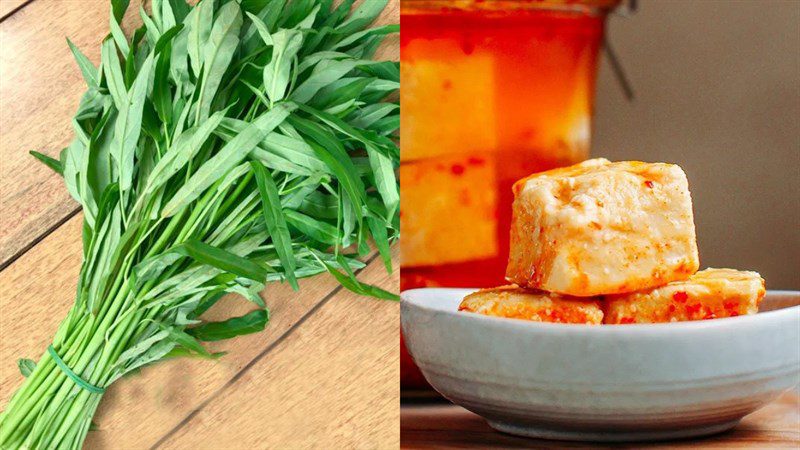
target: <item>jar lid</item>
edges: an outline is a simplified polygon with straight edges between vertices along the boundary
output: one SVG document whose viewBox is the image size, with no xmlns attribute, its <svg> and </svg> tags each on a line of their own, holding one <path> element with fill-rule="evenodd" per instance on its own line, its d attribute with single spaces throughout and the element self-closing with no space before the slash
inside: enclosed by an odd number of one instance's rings
<svg viewBox="0 0 800 450">
<path fill-rule="evenodd" d="M 614 10 L 625 1 L 624 8 L 629 12 L 635 10 L 637 0 L 401 0 L 401 8 L 403 13 L 424 13 L 434 9 L 446 11 L 450 10 L 465 11 L 503 11 L 526 10 L 550 10 L 566 12 L 574 12 L 586 14 L 606 14 Z"/>
</svg>

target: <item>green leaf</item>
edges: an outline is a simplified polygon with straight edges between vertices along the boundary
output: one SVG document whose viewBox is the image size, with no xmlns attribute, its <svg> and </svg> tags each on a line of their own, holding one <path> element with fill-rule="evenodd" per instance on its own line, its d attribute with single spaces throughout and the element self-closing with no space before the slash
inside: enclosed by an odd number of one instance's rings
<svg viewBox="0 0 800 450">
<path fill-rule="evenodd" d="M 290 108 L 286 105 L 277 105 L 273 109 L 258 118 L 234 138 L 225 144 L 219 152 L 207 160 L 180 188 L 165 206 L 162 212 L 162 217 L 170 217 L 197 198 L 200 194 L 218 179 L 245 159 L 252 150 L 290 114 Z"/>
<path fill-rule="evenodd" d="M 201 68 L 203 64 L 204 49 L 211 32 L 213 20 L 214 4 L 214 0 L 202 0 L 191 10 L 186 20 L 189 32 L 187 40 L 187 48 L 192 70 L 195 76 L 199 77 Z"/>
<path fill-rule="evenodd" d="M 256 281 L 262 282 L 266 278 L 267 272 L 265 268 L 258 264 L 228 251 L 215 247 L 209 245 L 196 240 L 189 240 L 174 249 L 174 251 L 189 257 L 199 262 L 233 274 L 247 278 Z"/>
<path fill-rule="evenodd" d="M 309 120 L 293 115 L 289 117 L 289 122 L 302 134 L 310 138 L 309 143 L 319 158 L 329 166 L 332 172 L 343 187 L 353 205 L 358 205 L 358 211 L 364 200 L 364 186 L 352 161 L 345 151 L 340 141 L 334 136 L 319 125 Z"/>
<path fill-rule="evenodd" d="M 276 3 L 272 0 L 242 0 L 241 5 L 242 9 L 249 14 L 251 13 L 254 14 L 261 12 L 265 8 L 271 3 Z"/>
<path fill-rule="evenodd" d="M 139 357 L 157 343 L 163 340 L 169 336 L 169 332 L 165 330 L 160 330 L 134 344 L 121 354 L 117 359 L 117 364 L 122 365 Z"/>
<path fill-rule="evenodd" d="M 351 10 L 355 0 L 343 0 L 339 5 L 330 15 L 325 23 L 326 26 L 334 27 L 340 25 L 347 17 Z"/>
<path fill-rule="evenodd" d="M 399 207 L 400 197 L 394 166 L 391 159 L 378 151 L 372 146 L 367 146 L 367 151 L 375 182 L 375 185 L 385 205 L 389 215 L 393 215 L 395 210 Z"/>
<path fill-rule="evenodd" d="M 162 0 L 161 15 L 160 13 L 161 25 L 162 29 L 168 30 L 174 27 L 178 24 L 176 18 L 175 14 L 172 8 L 171 2 L 168 0 Z"/>
<path fill-rule="evenodd" d="M 111 153 L 117 162 L 119 173 L 119 185 L 121 192 L 125 193 L 131 189 L 134 170 L 134 156 L 141 130 L 143 108 L 145 103 L 148 85 L 153 67 L 153 55 L 151 54 L 145 61 L 131 88 L 129 95 L 130 103 L 124 104 L 116 121 L 114 140 Z"/>
<path fill-rule="evenodd" d="M 174 26 L 163 33 L 158 40 L 155 45 L 154 49 L 154 53 L 158 54 L 162 52 L 167 45 L 181 32 L 184 27 L 183 23 Z"/>
<path fill-rule="evenodd" d="M 318 4 L 313 6 L 312 10 L 306 15 L 306 17 L 295 25 L 295 29 L 303 30 L 308 29 L 312 27 L 316 19 L 317 14 L 320 9 L 320 5 Z M 317 2 L 309 2 L 313 4 Z"/>
<path fill-rule="evenodd" d="M 183 348 L 177 347 L 166 353 L 163 359 L 170 359 L 186 357 L 190 357 L 204 359 L 215 360 L 225 356 L 228 352 L 216 352 L 211 354 L 207 356 L 203 355 L 199 355 Z"/>
<path fill-rule="evenodd" d="M 131 87 L 136 77 L 137 65 L 137 60 L 136 55 L 138 48 L 138 44 L 135 38 L 134 40 L 129 48 L 125 58 L 123 78 L 125 86 Z M 142 28 L 136 31 L 140 31 L 144 32 Z"/>
<path fill-rule="evenodd" d="M 343 274 L 337 270 L 330 264 L 326 262 L 322 262 L 328 272 L 335 277 L 341 285 L 352 292 L 361 295 L 368 296 L 384 300 L 399 301 L 399 295 L 395 294 L 374 286 L 361 283 L 352 275 L 347 275 Z"/>
<path fill-rule="evenodd" d="M 103 114 L 106 105 L 106 101 L 109 97 L 101 94 L 99 89 L 90 88 L 85 92 L 81 98 L 79 106 L 74 119 L 76 121 L 95 120 Z"/>
<path fill-rule="evenodd" d="M 268 29 L 272 30 L 276 28 L 281 13 L 286 7 L 287 0 L 271 0 L 269 3 L 258 15 L 264 22 Z"/>
<path fill-rule="evenodd" d="M 351 59 L 352 57 L 346 53 L 330 51 L 320 51 L 303 57 L 295 70 L 300 74 L 305 73 L 306 70 L 316 65 L 323 60 L 336 60 Z"/>
<path fill-rule="evenodd" d="M 380 135 L 387 136 L 392 136 L 396 134 L 400 127 L 400 114 L 395 114 L 390 116 L 379 119 L 375 123 L 371 124 L 369 128 Z"/>
<path fill-rule="evenodd" d="M 155 111 L 160 121 L 165 124 L 172 123 L 172 114 L 173 110 L 172 99 L 172 95 L 169 80 L 169 68 L 170 58 L 168 52 L 161 52 L 158 57 L 155 68 L 155 75 L 153 80 L 152 103 Z M 160 131 L 158 125 L 144 128 L 150 128 L 151 134 L 157 142 L 160 137 Z"/>
<path fill-rule="evenodd" d="M 300 109 L 316 117 L 322 122 L 339 132 L 347 136 L 360 142 L 367 149 L 371 148 L 375 150 L 380 151 L 388 156 L 395 154 L 394 148 L 388 150 L 387 147 L 395 147 L 392 141 L 379 136 L 368 130 L 360 130 L 353 127 L 334 115 L 321 111 L 319 111 L 307 105 L 299 105 Z"/>
<path fill-rule="evenodd" d="M 33 151 L 28 152 L 37 159 L 58 174 L 63 176 L 63 172 L 62 163 L 58 160 L 46 155 L 39 152 Z"/>
<path fill-rule="evenodd" d="M 284 28 L 293 28 L 301 22 L 306 17 L 310 14 L 316 2 L 315 0 L 292 0 L 282 10 L 279 25 Z"/>
<path fill-rule="evenodd" d="M 319 172 L 328 173 L 329 169 L 327 165 L 317 157 L 313 149 L 301 138 L 288 136 L 277 132 L 269 133 L 259 146 L 267 151 L 308 169 L 312 172 Z M 235 132 L 240 132 L 247 126 L 247 122 L 227 118 L 223 120 L 223 126 L 229 128 Z M 254 152 L 258 152 L 257 148 Z"/>
<path fill-rule="evenodd" d="M 253 333 L 263 331 L 269 319 L 269 315 L 266 310 L 260 309 L 251 312 L 243 316 L 233 318 L 219 322 L 208 322 L 198 326 L 187 329 L 187 333 L 193 336 L 200 341 L 216 341 L 228 339 L 239 336 Z"/>
<path fill-rule="evenodd" d="M 67 38 L 67 42 L 85 81 L 89 88 L 97 88 L 99 84 L 97 69 L 85 55 Z"/>
<path fill-rule="evenodd" d="M 184 21 L 192 7 L 184 0 L 168 0 L 169 3 L 174 15 L 176 23 L 181 23 Z"/>
<path fill-rule="evenodd" d="M 324 109 L 332 106 L 354 101 L 358 98 L 365 89 L 373 83 L 374 78 L 354 78 L 342 79 L 319 92 L 312 101 L 311 104 L 316 108 Z"/>
<path fill-rule="evenodd" d="M 83 145 L 76 136 L 68 147 L 63 150 L 60 156 L 62 164 L 64 180 L 68 191 L 73 199 L 80 203 L 82 202 L 80 191 L 78 185 L 79 163 L 83 149 Z"/>
<path fill-rule="evenodd" d="M 361 214 L 357 214 L 357 210 L 352 200 L 347 197 L 341 197 L 341 212 L 342 220 L 341 218 L 342 228 L 342 246 L 346 247 L 352 244 L 351 238 L 358 225 L 360 226 L 362 218 Z M 358 210 L 359 212 L 361 209 L 360 204 Z"/>
<path fill-rule="evenodd" d="M 184 167 L 201 149 L 203 145 L 214 131 L 219 125 L 224 116 L 225 111 L 219 111 L 198 127 L 195 127 L 185 131 L 178 137 L 150 173 L 147 184 L 147 192 L 152 192 L 163 185 L 171 177 Z"/>
<path fill-rule="evenodd" d="M 281 198 L 281 203 L 284 209 L 297 210 L 305 199 L 316 191 L 322 183 L 327 183 L 331 180 L 328 176 L 322 173 L 318 173 L 308 177 L 298 178 L 294 181 L 286 183 L 284 189 L 285 195 Z"/>
<path fill-rule="evenodd" d="M 260 282 L 254 282 L 251 286 L 247 287 L 237 283 L 227 289 L 226 292 L 234 293 L 239 295 L 255 304 L 261 308 L 265 308 L 266 306 L 263 300 L 259 294 L 260 291 L 264 289 L 264 284 Z"/>
<path fill-rule="evenodd" d="M 359 69 L 382 80 L 391 81 L 398 83 L 400 82 L 400 71 L 399 62 L 393 61 L 384 61 L 382 62 L 378 62 L 360 67 Z M 392 85 L 393 89 L 398 89 L 399 85 Z"/>
<path fill-rule="evenodd" d="M 273 103 L 284 99 L 290 80 L 290 70 L 292 66 L 292 62 L 302 45 L 303 37 L 301 32 L 293 30 L 287 30 L 285 29 L 271 35 L 273 47 L 272 60 L 264 67 L 263 80 L 266 94 Z"/>
<path fill-rule="evenodd" d="M 106 82 L 110 93 L 118 110 L 126 107 L 127 103 L 127 94 L 116 46 L 112 39 L 106 39 L 103 43 L 101 49 L 101 61 L 104 78 Z"/>
<path fill-rule="evenodd" d="M 269 28 L 259 17 L 248 10 L 243 2 L 242 7 L 246 12 L 246 14 L 250 19 L 252 24 L 255 28 L 262 40 L 264 44 L 270 46 L 274 44 L 272 38 Z"/>
<path fill-rule="evenodd" d="M 130 0 L 111 0 L 111 9 L 113 16 L 117 22 L 121 22 L 129 5 Z"/>
<path fill-rule="evenodd" d="M 362 2 L 360 6 L 354 11 L 350 17 L 337 28 L 337 32 L 346 35 L 361 30 L 373 22 L 383 10 L 386 6 L 389 0 L 372 0 Z"/>
<path fill-rule="evenodd" d="M 160 328 L 168 332 L 170 341 L 194 354 L 204 357 L 211 358 L 215 356 L 209 352 L 192 336 L 174 327 L 170 327 L 163 324 L 159 324 Z"/>
<path fill-rule="evenodd" d="M 98 223 L 102 223 L 106 218 L 115 208 L 119 199 L 119 188 L 117 183 L 111 183 L 101 193 L 99 207 L 97 215 L 97 219 Z"/>
<path fill-rule="evenodd" d="M 376 122 L 393 113 L 399 110 L 399 105 L 391 103 L 378 103 L 365 106 L 353 114 L 352 118 L 348 120 L 351 126 L 361 128 L 368 128 Z"/>
<path fill-rule="evenodd" d="M 395 24 L 391 24 L 378 27 L 372 28 L 355 33 L 340 41 L 332 47 L 333 50 L 344 48 L 355 43 L 357 43 L 367 37 L 381 35 L 391 34 L 400 32 L 400 26 Z"/>
<path fill-rule="evenodd" d="M 203 50 L 204 65 L 203 78 L 198 104 L 197 123 L 208 118 L 211 104 L 224 75 L 239 45 L 239 35 L 243 20 L 240 8 L 236 2 L 229 2 L 220 9 L 208 39 Z"/>
<path fill-rule="evenodd" d="M 199 303 L 195 310 L 193 312 L 191 317 L 199 317 L 212 307 L 221 299 L 227 294 L 223 290 L 218 292 L 211 292 L 205 295 Z"/>
<path fill-rule="evenodd" d="M 286 277 L 292 288 L 298 291 L 299 287 L 294 272 L 296 267 L 296 263 L 291 246 L 291 238 L 281 206 L 278 189 L 271 175 L 260 162 L 251 161 L 251 165 L 254 172 L 261 198 L 263 214 L 269 234 L 284 267 Z"/>
<path fill-rule="evenodd" d="M 188 61 L 188 52 L 187 47 L 188 43 L 189 29 L 184 22 L 184 27 L 172 41 L 170 56 L 170 74 L 176 86 L 181 87 L 190 81 Z"/>
<path fill-rule="evenodd" d="M 161 36 L 161 31 L 156 23 L 148 16 L 143 7 L 140 6 L 140 16 L 144 24 L 148 43 L 153 47 L 157 43 Z"/>
<path fill-rule="evenodd" d="M 83 207 L 84 217 L 87 223 L 91 227 L 95 227 L 95 216 L 97 212 L 97 207 L 94 193 L 90 186 L 89 167 L 94 159 L 92 156 L 92 142 L 91 137 L 87 136 L 84 130 L 79 126 L 74 126 L 77 135 L 76 142 L 80 144 L 80 159 L 76 161 L 78 165 L 78 175 L 77 180 L 78 190 L 80 194 L 80 201 Z"/>
<path fill-rule="evenodd" d="M 386 225 L 383 221 L 371 216 L 367 216 L 367 223 L 372 235 L 373 239 L 388 273 L 392 272 L 391 250 Z"/>
<path fill-rule="evenodd" d="M 17 361 L 17 364 L 21 374 L 25 377 L 29 377 L 31 373 L 35 370 L 36 364 L 33 360 L 29 359 L 22 358 Z"/>
<path fill-rule="evenodd" d="M 304 140 L 275 133 L 270 133 L 260 145 L 264 148 L 314 172 L 329 173 L 329 168 L 317 156 L 313 149 Z"/>
<path fill-rule="evenodd" d="M 341 78 L 354 69 L 361 65 L 369 64 L 369 61 L 349 59 L 351 60 L 322 60 L 315 66 L 310 76 L 291 93 L 290 99 L 298 103 L 308 103 L 320 89 Z"/>
<path fill-rule="evenodd" d="M 129 54 L 129 48 L 127 39 L 118 21 L 115 17 L 112 9 L 111 13 L 109 16 L 109 26 L 112 37 L 117 46 L 123 54 Z"/>
<path fill-rule="evenodd" d="M 293 210 L 286 210 L 285 214 L 288 224 L 297 229 L 303 234 L 319 242 L 330 245 L 337 245 L 338 241 L 338 231 L 336 227 L 330 224 L 313 218 L 309 216 Z"/>
<path fill-rule="evenodd" d="M 303 199 L 301 204 L 298 209 L 300 211 L 311 216 L 323 219 L 337 219 L 339 208 L 339 202 L 337 197 L 330 195 L 326 195 L 319 192 L 313 192 Z"/>
</svg>

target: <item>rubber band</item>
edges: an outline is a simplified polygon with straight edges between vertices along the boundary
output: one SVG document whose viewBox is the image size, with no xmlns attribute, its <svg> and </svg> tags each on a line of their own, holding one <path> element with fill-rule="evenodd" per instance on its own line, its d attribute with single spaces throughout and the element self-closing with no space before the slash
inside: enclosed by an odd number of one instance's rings
<svg viewBox="0 0 800 450">
<path fill-rule="evenodd" d="M 90 384 L 71 370 L 55 351 L 52 345 L 50 345 L 47 350 L 60 370 L 61 369 L 76 385 L 89 392 L 97 394 L 103 394 L 106 389 Z"/>
</svg>

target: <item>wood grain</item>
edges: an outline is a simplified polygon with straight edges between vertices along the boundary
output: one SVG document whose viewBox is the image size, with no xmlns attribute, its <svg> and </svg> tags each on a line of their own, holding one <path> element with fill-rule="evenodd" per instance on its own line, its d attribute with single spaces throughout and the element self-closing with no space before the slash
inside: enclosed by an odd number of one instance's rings
<svg viewBox="0 0 800 450">
<path fill-rule="evenodd" d="M 2 18 L 10 15 L 17 9 L 21 7 L 31 0 L 0 0 L 0 18 Z"/>
<path fill-rule="evenodd" d="M 392 302 L 371 301 L 344 290 L 322 303 L 318 311 L 301 327 L 201 410 L 157 448 L 180 449 L 240 448 L 252 449 L 287 448 L 396 448 L 399 444 L 399 304 Z M 363 273 L 362 280 L 395 291 L 399 285 L 398 273 L 389 277 L 376 259 Z"/>
<path fill-rule="evenodd" d="M 504 434 L 492 430 L 481 417 L 458 406 L 441 403 L 406 405 L 401 406 L 401 448 L 406 449 L 478 448 L 483 449 L 516 448 L 566 448 L 655 449 L 690 448 L 697 449 L 730 448 L 755 449 L 800 448 L 800 397 L 797 390 L 786 393 L 762 409 L 744 418 L 734 430 L 708 438 L 648 444 L 640 443 L 596 446 L 587 444 L 530 439 Z"/>
<path fill-rule="evenodd" d="M 79 8 L 72 0 L 41 0 L 30 3 L 0 23 L 0 128 L 0 173 L 4 186 L 0 193 L 0 267 L 75 212 L 79 206 L 69 196 L 60 177 L 31 157 L 27 151 L 34 150 L 56 157 L 72 138 L 71 120 L 85 86 L 66 41 L 67 36 L 95 64 L 99 62 L 100 42 L 108 33 L 109 2 L 102 0 L 81 0 Z M 137 25 L 137 14 L 129 14 L 124 24 L 129 29 Z M 140 1 L 133 0 L 130 7 L 138 9 Z"/>
</svg>

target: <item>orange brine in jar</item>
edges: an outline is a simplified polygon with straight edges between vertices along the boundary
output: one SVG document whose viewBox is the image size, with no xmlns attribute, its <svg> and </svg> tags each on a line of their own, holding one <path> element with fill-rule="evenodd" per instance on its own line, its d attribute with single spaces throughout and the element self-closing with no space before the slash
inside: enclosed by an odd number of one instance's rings
<svg viewBox="0 0 800 450">
<path fill-rule="evenodd" d="M 427 286 L 491 287 L 503 284 L 507 258 L 513 182 L 532 173 L 578 162 L 588 157 L 594 85 L 606 11 L 616 4 L 616 0 L 575 1 L 471 0 L 402 0 L 401 7 L 401 168 L 401 290 Z"/>
</svg>

